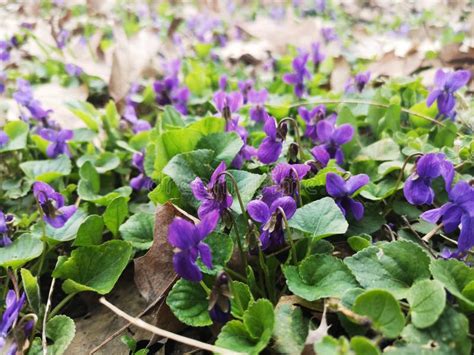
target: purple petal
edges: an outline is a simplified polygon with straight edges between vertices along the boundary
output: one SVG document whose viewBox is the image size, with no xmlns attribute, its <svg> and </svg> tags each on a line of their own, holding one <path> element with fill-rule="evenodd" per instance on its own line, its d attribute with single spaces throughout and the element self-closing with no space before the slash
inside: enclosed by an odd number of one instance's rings
<svg viewBox="0 0 474 355">
<path fill-rule="evenodd" d="M 293 216 L 296 211 L 297 206 L 295 201 L 292 197 L 288 196 L 284 196 L 284 197 L 279 198 L 273 202 L 270 208 L 270 210 L 272 213 L 276 211 L 280 208 L 284 211 L 286 218 L 289 219 Z"/>
<path fill-rule="evenodd" d="M 349 195 L 351 195 L 361 188 L 362 187 L 368 184 L 369 180 L 369 179 L 368 175 L 364 174 L 359 174 L 349 178 L 346 183 L 346 188 Z"/>
<path fill-rule="evenodd" d="M 316 160 L 321 163 L 324 167 L 327 166 L 328 163 L 330 159 L 330 156 L 324 146 L 315 146 L 311 151 L 311 153 Z"/>
<path fill-rule="evenodd" d="M 429 153 L 421 157 L 416 163 L 416 171 L 420 177 L 426 178 L 435 178 L 441 175 L 441 168 L 440 163 L 445 158 L 444 154 L 438 153 Z"/>
<path fill-rule="evenodd" d="M 58 132 L 57 139 L 60 141 L 65 141 L 70 140 L 73 138 L 74 134 L 75 133 L 71 130 L 61 130 Z"/>
<path fill-rule="evenodd" d="M 332 136 L 333 141 L 334 140 L 336 144 L 340 145 L 344 144 L 348 142 L 352 139 L 354 132 L 354 128 L 349 124 L 344 124 L 337 128 L 336 128 Z"/>
<path fill-rule="evenodd" d="M 282 150 L 282 144 L 277 142 L 273 139 L 267 136 L 262 142 L 258 150 L 257 155 L 259 159 L 262 163 L 267 164 L 277 161 L 279 157 Z"/>
<path fill-rule="evenodd" d="M 452 93 L 446 92 L 443 91 L 438 97 L 437 101 L 438 111 L 442 114 L 449 116 L 453 110 L 455 106 L 456 101 Z"/>
<path fill-rule="evenodd" d="M 288 73 L 283 75 L 283 81 L 288 84 L 291 85 L 295 85 L 299 82 L 299 78 L 297 74 L 292 73 Z"/>
<path fill-rule="evenodd" d="M 270 216 L 270 211 L 267 205 L 263 202 L 259 200 L 254 200 L 249 202 L 247 206 L 247 210 L 251 218 L 255 221 L 261 223 L 265 223 L 269 220 Z"/>
<path fill-rule="evenodd" d="M 215 230 L 216 227 L 220 216 L 219 215 L 218 211 L 215 211 L 217 212 L 207 214 L 205 217 L 201 218 L 201 222 L 197 226 L 198 236 L 199 240 L 202 240 L 208 235 Z"/>
<path fill-rule="evenodd" d="M 39 135 L 44 139 L 53 142 L 57 140 L 58 138 L 58 134 L 56 130 L 44 128 L 38 131 Z"/>
<path fill-rule="evenodd" d="M 444 71 L 445 70 L 440 69 L 439 68 L 435 74 L 434 83 L 437 87 L 442 88 L 445 84 L 449 74 Z"/>
<path fill-rule="evenodd" d="M 276 122 L 274 118 L 270 116 L 265 122 L 263 129 L 267 136 L 274 139 L 276 138 L 277 130 L 277 126 Z"/>
<path fill-rule="evenodd" d="M 191 222 L 177 216 L 172 222 L 169 227 L 168 236 L 168 240 L 171 245 L 178 248 L 182 250 L 186 250 L 199 243 L 200 239 L 197 233 L 195 225 Z"/>
<path fill-rule="evenodd" d="M 207 244 L 202 242 L 198 244 L 198 248 L 199 252 L 201 259 L 201 260 L 205 266 L 209 269 L 212 269 L 213 267 L 211 250 Z"/>
<path fill-rule="evenodd" d="M 432 204 L 434 199 L 434 192 L 430 186 L 423 180 L 419 178 L 414 180 L 412 176 L 407 179 L 404 185 L 403 192 L 404 190 L 404 195 L 407 200 L 410 204 L 417 205 L 428 204 Z"/>
<path fill-rule="evenodd" d="M 199 177 L 196 177 L 191 183 L 191 189 L 195 198 L 201 201 L 202 201 L 209 198 L 209 194 L 206 189 L 202 181 Z"/>
<path fill-rule="evenodd" d="M 461 219 L 461 232 L 459 236 L 458 243 L 458 249 L 461 251 L 466 251 L 470 249 L 474 244 L 474 216 L 468 214 L 464 214 Z"/>
<path fill-rule="evenodd" d="M 196 264 L 192 257 L 191 257 L 189 252 L 178 252 L 173 257 L 173 262 L 174 268 L 177 274 L 183 278 L 188 280 L 192 282 L 198 282 L 202 280 L 202 274 L 199 268 Z"/>
<path fill-rule="evenodd" d="M 436 90 L 431 91 L 427 99 L 426 104 L 429 108 L 439 96 L 440 94 L 441 96 L 442 90 L 440 89 L 434 89 Z"/>
<path fill-rule="evenodd" d="M 446 86 L 450 88 L 450 90 L 455 91 L 459 89 L 468 83 L 471 77 L 471 75 L 470 71 L 466 70 L 459 70 L 449 75 L 449 76 L 446 82 Z"/>
<path fill-rule="evenodd" d="M 440 208 L 435 208 L 437 209 L 432 209 L 425 212 L 420 215 L 420 218 L 430 223 L 434 223 L 433 224 L 438 222 L 442 215 L 442 209 Z"/>
<path fill-rule="evenodd" d="M 221 174 L 226 171 L 226 165 L 224 161 L 222 161 L 215 170 L 211 176 L 211 178 L 209 184 L 209 188 L 213 188 L 218 181 L 220 182 L 218 183 L 224 183 L 225 181 L 225 175 Z"/>
<path fill-rule="evenodd" d="M 474 198 L 474 187 L 471 186 L 468 182 L 460 180 L 454 187 L 453 187 L 451 191 L 449 191 L 449 196 L 450 200 L 458 204 L 463 204 L 466 202 L 473 202 Z M 474 209 L 473 212 L 474 214 Z"/>
<path fill-rule="evenodd" d="M 450 233 L 457 229 L 461 221 L 461 218 L 463 214 L 463 210 L 456 205 L 451 203 L 447 203 L 441 207 L 442 211 L 442 216 L 443 228 L 446 233 Z"/>
<path fill-rule="evenodd" d="M 318 137 L 321 142 L 326 143 L 330 141 L 335 129 L 333 124 L 332 124 L 326 120 L 323 120 L 317 123 L 317 131 Z"/>
<path fill-rule="evenodd" d="M 218 111 L 221 112 L 224 110 L 226 95 L 226 93 L 222 91 L 218 91 L 220 92 L 215 93 L 213 99 L 214 102 Z"/>
<path fill-rule="evenodd" d="M 278 185 L 273 185 L 275 186 L 264 187 L 262 190 L 262 196 L 261 201 L 263 201 L 267 206 L 271 206 L 272 203 L 277 199 L 284 196 L 279 190 Z"/>
<path fill-rule="evenodd" d="M 346 185 L 345 187 L 346 182 L 345 181 L 342 177 L 335 173 L 330 172 L 326 176 L 326 189 L 329 195 L 333 197 L 338 198 L 346 196 L 347 194 Z"/>
<path fill-rule="evenodd" d="M 364 212 L 364 207 L 362 203 L 354 200 L 350 198 L 346 199 L 348 200 L 349 207 L 352 213 L 352 214 L 356 220 L 360 220 L 363 218 Z"/>
</svg>

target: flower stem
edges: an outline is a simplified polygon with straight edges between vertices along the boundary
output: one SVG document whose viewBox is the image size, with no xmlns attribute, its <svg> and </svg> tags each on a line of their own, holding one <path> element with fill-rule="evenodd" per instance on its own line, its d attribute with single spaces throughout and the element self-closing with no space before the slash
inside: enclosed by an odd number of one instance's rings
<svg viewBox="0 0 474 355">
<path fill-rule="evenodd" d="M 238 230 L 237 224 L 234 218 L 232 216 L 232 220 L 234 228 L 235 234 L 240 255 L 241 261 L 243 263 L 244 269 L 245 271 L 247 268 L 248 262 L 246 253 L 245 252 L 243 248 L 242 241 L 240 237 L 240 234 Z"/>
<path fill-rule="evenodd" d="M 207 295 L 208 297 L 211 293 L 211 290 L 209 288 L 202 279 L 200 282 L 201 287 L 203 288 Z"/>
<path fill-rule="evenodd" d="M 303 206 L 301 194 L 301 187 L 299 177 L 297 172 L 295 168 L 291 166 L 291 170 L 295 176 L 296 186 L 297 190 L 296 192 L 297 194 L 298 204 L 301 208 Z"/>
<path fill-rule="evenodd" d="M 239 190 L 237 182 L 232 174 L 227 171 L 225 171 L 218 175 L 217 179 L 222 175 L 224 175 L 228 177 L 231 181 L 236 193 L 237 197 L 241 210 L 242 216 L 243 214 L 245 221 L 246 219 L 247 222 L 248 218 L 245 207 L 243 203 L 243 201 L 241 197 L 240 190 Z"/>
<path fill-rule="evenodd" d="M 273 302 L 275 301 L 274 288 L 272 282 L 271 282 L 268 268 L 265 262 L 265 258 L 262 251 L 260 247 L 259 248 L 259 261 L 260 267 L 263 272 L 264 276 L 264 283 L 269 299 Z"/>
<path fill-rule="evenodd" d="M 291 252 L 294 264 L 296 265 L 298 261 L 297 255 L 296 248 L 294 241 L 293 241 L 289 226 L 288 221 L 285 214 L 284 209 L 283 211 L 282 207 L 278 207 L 282 216 L 285 228 L 288 232 L 288 238 L 287 238 L 291 247 Z"/>
<path fill-rule="evenodd" d="M 78 293 L 76 292 L 69 294 L 58 303 L 48 316 L 48 320 L 55 316 L 73 297 Z"/>
<path fill-rule="evenodd" d="M 300 160 L 302 160 L 304 159 L 303 148 L 301 144 L 301 138 L 297 121 L 294 118 L 288 117 L 283 119 L 279 122 L 279 126 L 280 125 L 286 122 L 291 122 L 291 124 L 293 127 L 295 131 L 295 134 L 296 142 L 298 146 L 299 150 L 298 152 Z"/>
</svg>

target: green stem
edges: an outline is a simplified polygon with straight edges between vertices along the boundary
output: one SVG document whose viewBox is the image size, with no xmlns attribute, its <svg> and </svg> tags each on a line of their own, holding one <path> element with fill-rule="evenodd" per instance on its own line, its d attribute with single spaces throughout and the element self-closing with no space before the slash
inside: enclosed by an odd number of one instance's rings
<svg viewBox="0 0 474 355">
<path fill-rule="evenodd" d="M 245 271 L 247 268 L 248 262 L 246 253 L 245 252 L 243 248 L 242 241 L 240 237 L 240 234 L 238 230 L 237 224 L 234 218 L 232 217 L 235 234 L 240 255 L 241 261 L 243 263 L 244 269 Z"/>
<path fill-rule="evenodd" d="M 289 243 L 291 247 L 291 252 L 294 264 L 296 265 L 298 261 L 297 255 L 296 248 L 294 241 L 293 241 L 289 226 L 288 221 L 285 214 L 284 209 L 283 211 L 282 207 L 278 207 L 282 216 L 285 228 L 288 232 L 288 237 Z"/>
<path fill-rule="evenodd" d="M 279 122 L 279 126 L 284 123 L 287 122 L 291 122 L 291 124 L 293 127 L 295 131 L 295 134 L 296 142 L 298 146 L 299 150 L 298 152 L 300 160 L 302 160 L 304 159 L 303 148 L 301 144 L 301 139 L 298 124 L 296 120 L 292 118 L 288 117 L 283 119 Z"/>
<path fill-rule="evenodd" d="M 237 279 L 243 282 L 247 282 L 246 277 L 245 277 L 241 274 L 227 267 L 224 267 L 224 271 L 229 274 L 232 278 Z"/>
<path fill-rule="evenodd" d="M 271 281 L 269 273 L 268 268 L 265 262 L 265 258 L 262 251 L 261 252 L 261 248 L 259 248 L 259 259 L 260 267 L 262 270 L 264 274 L 264 283 L 269 297 L 272 302 L 276 301 L 275 300 L 274 293 L 274 286 Z"/>
<path fill-rule="evenodd" d="M 235 179 L 232 174 L 227 171 L 225 171 L 218 175 L 218 176 L 216 180 L 222 175 L 229 177 L 235 190 L 237 197 L 241 210 L 241 212 L 244 217 L 245 221 L 249 220 L 248 219 L 248 218 L 245 207 L 243 203 L 243 201 L 241 197 L 240 191 L 238 187 L 237 181 Z"/>
<path fill-rule="evenodd" d="M 62 299 L 60 303 L 52 310 L 48 316 L 48 320 L 55 316 L 78 292 L 75 292 L 75 293 L 68 294 L 64 299 Z"/>
<path fill-rule="evenodd" d="M 200 282 L 201 287 L 203 288 L 207 295 L 208 297 L 211 293 L 211 290 L 209 288 L 202 279 Z"/>
</svg>

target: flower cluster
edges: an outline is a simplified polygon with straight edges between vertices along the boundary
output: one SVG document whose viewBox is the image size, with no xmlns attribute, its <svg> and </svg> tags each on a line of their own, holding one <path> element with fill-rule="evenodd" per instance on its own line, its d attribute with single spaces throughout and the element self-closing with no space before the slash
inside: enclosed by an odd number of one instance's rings
<svg viewBox="0 0 474 355">
<path fill-rule="evenodd" d="M 30 84 L 27 80 L 21 79 L 17 79 L 17 91 L 13 95 L 14 99 L 21 105 L 28 109 L 29 115 L 22 114 L 22 118 L 27 121 L 31 117 L 35 119 L 45 121 L 48 116 L 53 110 L 46 110 L 42 107 L 40 102 L 34 98 L 32 89 Z"/>
<path fill-rule="evenodd" d="M 180 82 L 178 77 L 181 65 L 180 59 L 177 59 L 165 64 L 165 75 L 163 79 L 154 82 L 153 86 L 156 96 L 156 102 L 160 105 L 173 105 L 179 113 L 186 114 L 187 112 L 187 103 L 190 93 L 188 88 L 184 86 L 180 86 Z"/>
</svg>

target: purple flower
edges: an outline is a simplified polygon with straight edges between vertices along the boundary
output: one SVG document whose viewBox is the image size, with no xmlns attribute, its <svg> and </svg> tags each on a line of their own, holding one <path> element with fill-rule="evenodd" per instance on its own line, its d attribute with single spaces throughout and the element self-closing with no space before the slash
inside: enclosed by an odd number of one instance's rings
<svg viewBox="0 0 474 355">
<path fill-rule="evenodd" d="M 356 74 L 354 78 L 350 78 L 348 81 L 345 86 L 345 92 L 348 93 L 362 92 L 365 87 L 370 80 L 371 73 L 368 71 Z"/>
<path fill-rule="evenodd" d="M 305 136 L 313 140 L 314 141 L 318 140 L 317 129 L 317 123 L 325 118 L 326 112 L 326 108 L 324 105 L 320 105 L 310 110 L 309 110 L 302 106 L 299 107 L 298 112 L 301 117 L 306 123 L 306 127 Z"/>
<path fill-rule="evenodd" d="M 221 162 L 218 167 L 214 171 L 208 184 L 206 186 L 199 177 L 196 177 L 194 181 L 191 182 L 191 188 L 195 198 L 202 202 L 198 210 L 198 216 L 202 219 L 208 215 L 216 213 L 221 216 L 233 204 L 233 197 L 228 193 L 226 181 L 224 173 L 226 170 L 226 166 L 225 162 Z"/>
<path fill-rule="evenodd" d="M 454 119 L 456 115 L 455 108 L 456 101 L 454 93 L 469 82 L 471 75 L 468 70 L 460 70 L 453 72 L 446 72 L 441 69 L 439 69 L 436 73 L 434 82 L 436 87 L 432 90 L 427 99 L 427 106 L 431 106 L 436 99 L 439 113 L 441 115 Z"/>
<path fill-rule="evenodd" d="M 21 105 L 26 107 L 29 111 L 31 116 L 35 119 L 46 119 L 49 114 L 53 110 L 47 110 L 43 109 L 39 101 L 34 99 L 33 94 L 30 83 L 26 80 L 22 79 L 17 79 L 17 91 L 13 95 L 14 99 Z"/>
<path fill-rule="evenodd" d="M 211 251 L 209 247 L 203 240 L 208 235 L 216 228 L 219 215 L 215 213 L 202 218 L 200 223 L 196 225 L 184 219 L 178 217 L 173 220 L 169 227 L 168 240 L 171 245 L 176 248 L 173 260 L 174 269 L 179 276 L 192 282 L 198 282 L 202 280 L 203 275 L 196 262 L 199 255 L 204 265 L 210 269 L 213 268 Z"/>
<path fill-rule="evenodd" d="M 2 41 L 4 40 L 0 41 L 0 61 L 6 62 L 7 61 L 10 59 L 10 52 L 11 46 L 9 42 L 7 41 Z"/>
<path fill-rule="evenodd" d="M 213 99 L 216 108 L 221 115 L 223 117 L 227 120 L 230 120 L 232 118 L 232 114 L 239 110 L 243 103 L 243 97 L 241 93 L 237 91 L 229 93 L 227 93 L 220 91 L 214 94 Z"/>
<path fill-rule="evenodd" d="M 187 103 L 190 93 L 188 88 L 180 86 L 178 75 L 180 70 L 180 60 L 174 60 L 164 64 L 164 68 L 166 75 L 162 80 L 158 80 L 154 82 L 153 86 L 156 96 L 156 102 L 160 105 L 173 105 L 181 114 L 187 114 Z"/>
<path fill-rule="evenodd" d="M 409 176 L 404 185 L 403 191 L 405 197 L 409 203 L 415 205 L 432 204 L 435 196 L 434 192 L 431 186 L 432 180 L 438 177 L 442 176 L 445 182 L 446 191 L 449 191 L 453 180 L 455 171 L 452 163 L 446 160 L 445 154 L 439 153 L 427 153 L 417 160 L 415 167 L 415 172 Z"/>
<path fill-rule="evenodd" d="M 1 210 L 0 213 L 0 247 L 8 246 L 12 243 L 11 239 L 9 237 L 8 232 L 9 232 L 7 223 L 9 223 L 13 220 L 13 216 L 7 214 L 6 216 Z"/>
<path fill-rule="evenodd" d="M 283 76 L 283 81 L 290 85 L 294 85 L 294 92 L 297 97 L 300 98 L 303 96 L 305 88 L 304 81 L 306 79 L 310 79 L 312 74 L 307 70 L 306 65 L 309 57 L 309 53 L 302 53 L 293 59 L 292 65 L 294 72 L 285 74 Z"/>
<path fill-rule="evenodd" d="M 65 69 L 68 74 L 73 77 L 77 77 L 81 75 L 83 72 L 82 68 L 74 64 L 70 63 L 69 63 L 65 65 Z"/>
<path fill-rule="evenodd" d="M 225 91 L 227 88 L 228 84 L 228 80 L 226 75 L 221 75 L 223 76 L 220 76 L 218 84 L 221 91 Z"/>
<path fill-rule="evenodd" d="M 335 124 L 335 116 L 318 122 L 316 128 L 317 136 L 321 143 L 321 145 L 314 147 L 311 152 L 315 159 L 320 162 L 325 167 L 330 159 L 336 159 L 337 164 L 342 165 L 344 161 L 344 155 L 341 148 L 342 145 L 348 142 L 352 139 L 354 132 L 354 128 L 349 124 L 344 124 L 338 127 Z"/>
<path fill-rule="evenodd" d="M 6 73 L 4 71 L 0 71 L 0 94 L 2 94 L 5 90 L 6 83 L 7 77 Z"/>
<path fill-rule="evenodd" d="M 67 155 L 68 157 L 72 157 L 67 143 L 67 141 L 72 139 L 74 134 L 72 130 L 64 130 L 56 131 L 52 129 L 39 129 L 39 134 L 42 138 L 51 142 L 47 148 L 46 153 L 49 158 L 55 158 L 60 155 L 63 154 Z"/>
<path fill-rule="evenodd" d="M 329 42 L 334 41 L 338 39 L 338 36 L 334 28 L 330 27 L 323 27 L 321 30 L 321 34 L 326 42 L 328 43 Z"/>
<path fill-rule="evenodd" d="M 272 202 L 278 198 L 285 196 L 290 196 L 296 199 L 298 196 L 298 191 L 297 187 L 298 181 L 302 180 L 311 169 L 309 165 L 301 164 L 278 163 L 272 171 L 271 174 L 274 185 L 266 187 L 262 190 L 262 199 L 267 205 L 271 205 Z"/>
<path fill-rule="evenodd" d="M 318 69 L 320 63 L 325 59 L 325 56 L 321 51 L 319 42 L 316 42 L 311 44 L 311 58 L 313 62 L 314 66 L 314 70 L 317 71 L 317 67 Z"/>
<path fill-rule="evenodd" d="M 65 206 L 64 198 L 61 194 L 57 192 L 49 185 L 43 182 L 38 182 L 38 181 L 33 184 L 33 193 L 42 211 L 44 221 L 55 228 L 61 228 L 72 216 L 76 211 L 77 207 L 73 205 Z"/>
<path fill-rule="evenodd" d="M 243 165 L 244 162 L 251 159 L 256 156 L 257 156 L 257 149 L 251 145 L 247 145 L 246 140 L 245 138 L 244 143 L 244 145 L 234 159 L 231 164 L 231 166 L 237 169 L 241 169 Z"/>
<path fill-rule="evenodd" d="M 123 118 L 127 121 L 132 124 L 132 128 L 134 133 L 136 133 L 149 130 L 152 128 L 149 122 L 145 120 L 141 119 L 138 119 L 134 106 L 130 104 L 127 104 L 124 109 L 123 116 Z"/>
<path fill-rule="evenodd" d="M 354 193 L 369 182 L 369 177 L 364 174 L 360 174 L 350 177 L 346 182 L 342 177 L 335 173 L 328 173 L 326 176 L 326 189 L 329 195 L 334 198 L 336 203 L 345 216 L 350 211 L 356 220 L 362 219 L 364 212 L 364 208 L 363 204 L 351 198 Z"/>
<path fill-rule="evenodd" d="M 208 308 L 210 317 L 214 322 L 221 323 L 226 323 L 230 318 L 232 292 L 230 290 L 229 284 L 230 280 L 225 272 L 221 272 L 216 278 L 216 280 L 209 297 L 209 303 Z"/>
<path fill-rule="evenodd" d="M 2 130 L 0 130 L 0 148 L 4 147 L 9 141 L 9 136 Z"/>
<path fill-rule="evenodd" d="M 55 39 L 57 47 L 60 49 L 62 49 L 64 48 L 69 37 L 70 33 L 69 31 L 65 29 L 61 29 L 57 35 Z"/>
<path fill-rule="evenodd" d="M 246 104 L 248 99 L 248 95 L 249 91 L 253 89 L 254 82 L 250 79 L 243 81 L 239 81 L 238 84 L 239 89 L 243 97 L 243 103 Z"/>
<path fill-rule="evenodd" d="M 268 117 L 268 114 L 265 109 L 264 105 L 268 97 L 268 91 L 265 89 L 258 91 L 251 89 L 248 94 L 248 101 L 254 105 L 250 110 L 250 117 L 253 121 L 257 122 L 264 123 Z"/>
<path fill-rule="evenodd" d="M 261 223 L 260 232 L 261 232 L 260 239 L 263 251 L 268 252 L 274 251 L 281 247 L 285 243 L 284 234 L 284 221 L 282 213 L 284 213 L 287 220 L 291 219 L 296 210 L 296 203 L 292 197 L 287 196 L 276 199 L 270 206 L 260 200 L 254 200 L 250 202 L 247 207 L 248 212 L 251 218 L 257 222 Z"/>
<path fill-rule="evenodd" d="M 10 349 L 5 349 L 6 341 L 9 331 L 13 328 L 17 321 L 21 310 L 25 302 L 26 297 L 24 292 L 19 299 L 14 290 L 9 290 L 6 297 L 5 304 L 5 310 L 2 315 L 2 319 L 0 323 L 0 349 L 2 353 L 12 354 L 16 354 L 16 344 L 11 345 Z"/>
<path fill-rule="evenodd" d="M 267 164 L 277 161 L 282 150 L 283 142 L 286 138 L 287 128 L 286 123 L 278 127 L 274 117 L 269 116 L 266 121 L 263 128 L 267 136 L 268 137 L 264 138 L 258 149 L 257 155 L 259 159 L 262 163 Z"/>
<path fill-rule="evenodd" d="M 134 154 L 132 158 L 132 165 L 141 173 L 135 177 L 130 180 L 130 185 L 133 189 L 138 191 L 143 189 L 146 190 L 151 190 L 155 185 L 152 179 L 146 175 L 144 167 L 144 154 L 139 152 Z"/>
<path fill-rule="evenodd" d="M 434 209 L 424 212 L 421 216 L 422 219 L 431 223 L 437 223 L 440 219 L 443 225 L 443 229 L 447 234 L 455 231 L 459 226 L 461 230 L 458 241 L 458 249 L 461 253 L 467 251 L 474 246 L 474 188 L 464 181 L 459 181 L 448 193 L 449 201 L 439 208 Z"/>
</svg>

